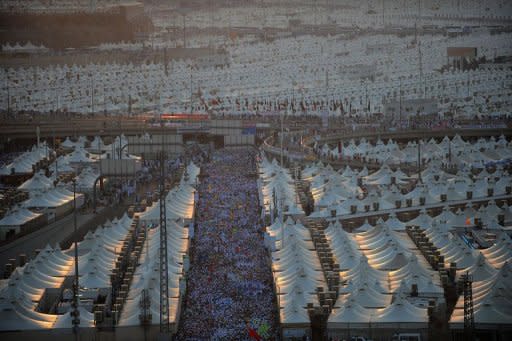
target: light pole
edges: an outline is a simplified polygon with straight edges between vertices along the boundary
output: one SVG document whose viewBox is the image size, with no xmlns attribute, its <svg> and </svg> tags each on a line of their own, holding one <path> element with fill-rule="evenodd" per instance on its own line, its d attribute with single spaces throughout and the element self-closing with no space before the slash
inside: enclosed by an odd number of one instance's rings
<svg viewBox="0 0 512 341">
<path fill-rule="evenodd" d="M 122 140 L 121 123 L 121 119 L 119 123 L 120 128 L 119 143 L 119 160 L 123 159 L 122 158 Z"/>
<path fill-rule="evenodd" d="M 52 134 L 53 136 L 53 151 L 55 159 L 55 168 L 56 178 L 57 180 L 59 176 L 58 171 L 58 154 L 56 144 L 55 134 L 55 130 L 54 129 Z"/>
<path fill-rule="evenodd" d="M 7 91 L 6 90 L 7 100 L 7 115 L 9 115 L 11 110 L 10 105 L 10 89 L 9 84 L 10 82 L 9 73 L 7 68 L 5 68 L 5 72 L 6 76 L 5 80 L 6 84 L 5 86 Z"/>
<path fill-rule="evenodd" d="M 194 113 L 193 112 L 193 107 L 192 109 L 193 101 L 193 75 L 192 70 L 193 66 L 194 65 L 190 64 L 190 114 Z"/>
<path fill-rule="evenodd" d="M 368 87 L 367 82 L 365 77 L 364 81 L 365 89 L 365 106 L 366 116 L 368 116 L 370 112 L 369 104 L 368 99 Z"/>
<path fill-rule="evenodd" d="M 399 121 L 401 124 L 402 118 L 402 78 L 400 75 L 399 80 Z"/>
<path fill-rule="evenodd" d="M 418 139 L 418 162 L 417 160 L 418 166 L 418 180 L 421 184 L 422 183 L 421 172 L 421 141 L 422 140 Z"/>
<path fill-rule="evenodd" d="M 280 163 L 281 167 L 285 167 L 283 165 L 283 140 L 284 130 L 283 125 L 284 117 L 284 113 L 281 113 L 281 128 L 280 145 Z"/>
<path fill-rule="evenodd" d="M 285 233 L 284 226 L 284 222 L 283 201 L 283 197 L 280 197 L 279 201 L 280 203 L 280 214 L 279 219 L 281 226 L 281 251 L 284 247 Z"/>
<path fill-rule="evenodd" d="M 91 84 L 90 88 L 91 92 L 91 98 L 90 102 L 91 110 L 91 114 L 94 114 L 94 80 L 94 75 L 91 73 L 90 72 Z"/>
<path fill-rule="evenodd" d="M 80 314 L 78 309 L 79 299 L 79 284 L 78 263 L 78 259 L 77 230 L 77 217 L 76 210 L 77 212 L 76 201 L 76 176 L 73 181 L 73 203 L 74 211 L 73 209 L 74 219 L 74 247 L 75 269 L 75 279 L 73 287 L 73 306 L 72 317 L 73 333 L 75 334 L 75 338 L 78 339 L 78 335 L 80 320 L 79 318 Z"/>
</svg>

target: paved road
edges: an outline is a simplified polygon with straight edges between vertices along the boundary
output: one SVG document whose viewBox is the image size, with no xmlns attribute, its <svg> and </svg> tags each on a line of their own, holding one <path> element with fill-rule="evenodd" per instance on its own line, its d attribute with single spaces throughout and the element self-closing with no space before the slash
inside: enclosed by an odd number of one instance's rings
<svg viewBox="0 0 512 341">
<path fill-rule="evenodd" d="M 49 244 L 54 247 L 58 244 L 64 249 L 68 248 L 74 239 L 81 240 L 88 230 L 93 230 L 98 226 L 102 224 L 108 219 L 112 219 L 115 217 L 121 217 L 127 209 L 128 204 L 100 208 L 96 214 L 90 213 L 77 215 L 77 228 L 78 232 L 74 235 L 73 213 L 40 229 L 22 237 L 4 246 L 0 247 L 0 272 L 5 263 L 11 258 L 17 258 L 20 253 L 26 254 L 28 259 L 34 258 L 36 249 L 42 249 Z"/>
<path fill-rule="evenodd" d="M 25 253 L 28 258 L 33 258 L 35 249 L 43 249 L 48 243 L 53 247 L 72 234 L 74 229 L 73 220 L 73 214 L 69 214 L 69 215 L 42 228 L 15 240 L 8 244 L 0 247 L 0 265 L 2 271 L 5 263 L 7 263 L 10 258 L 16 258 L 21 253 Z M 85 225 L 88 221 L 94 217 L 94 214 L 78 214 L 77 219 L 77 226 L 79 227 Z"/>
</svg>

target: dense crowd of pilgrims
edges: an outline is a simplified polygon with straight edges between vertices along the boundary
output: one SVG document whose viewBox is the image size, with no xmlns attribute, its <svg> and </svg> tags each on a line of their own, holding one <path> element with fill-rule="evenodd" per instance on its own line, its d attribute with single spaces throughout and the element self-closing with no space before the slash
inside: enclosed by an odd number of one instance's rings
<svg viewBox="0 0 512 341">
<path fill-rule="evenodd" d="M 250 331 L 258 331 L 260 336 L 270 339 L 276 335 L 276 316 L 271 273 L 269 267 L 269 259 L 263 244 L 263 231 L 258 202 L 258 194 L 255 176 L 255 153 L 247 150 L 235 151 L 224 150 L 213 154 L 209 163 L 205 164 L 200 184 L 198 190 L 200 195 L 191 256 L 192 266 L 187 276 L 188 285 L 184 305 L 181 324 L 178 336 L 179 340 L 247 339 Z"/>
</svg>

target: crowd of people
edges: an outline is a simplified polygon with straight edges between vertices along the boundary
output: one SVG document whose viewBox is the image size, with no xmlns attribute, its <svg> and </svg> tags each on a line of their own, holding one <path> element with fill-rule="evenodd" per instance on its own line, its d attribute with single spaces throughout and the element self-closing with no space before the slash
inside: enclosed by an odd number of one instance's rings
<svg viewBox="0 0 512 341">
<path fill-rule="evenodd" d="M 202 168 L 203 175 L 199 188 L 199 201 L 196 219 L 196 230 L 191 249 L 191 268 L 188 274 L 188 284 L 180 326 L 177 336 L 177 340 L 244 340 L 257 339 L 274 340 L 277 334 L 275 297 L 273 290 L 269 256 L 264 246 L 262 224 L 259 213 L 258 195 L 256 180 L 249 176 L 256 171 L 255 152 L 246 150 L 238 151 L 219 150 L 213 153 L 209 161 Z"/>
</svg>

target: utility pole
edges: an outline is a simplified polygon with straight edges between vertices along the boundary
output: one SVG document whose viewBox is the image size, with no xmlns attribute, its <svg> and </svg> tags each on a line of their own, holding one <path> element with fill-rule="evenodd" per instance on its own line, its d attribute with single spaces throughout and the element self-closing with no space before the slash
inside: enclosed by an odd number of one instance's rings
<svg viewBox="0 0 512 341">
<path fill-rule="evenodd" d="M 281 227 L 281 232 L 282 234 L 281 239 L 281 250 L 284 249 L 285 234 L 284 225 L 284 221 L 283 202 L 283 197 L 280 197 L 280 201 L 279 199 L 280 205 L 280 218 L 279 216 Z"/>
<path fill-rule="evenodd" d="M 382 26 L 385 27 L 385 2 L 386 1 L 382 0 Z"/>
<path fill-rule="evenodd" d="M 104 82 L 103 85 L 103 109 L 105 115 L 106 113 L 107 105 L 106 88 L 106 82 Z"/>
<path fill-rule="evenodd" d="M 281 167 L 284 167 L 283 162 L 283 145 L 284 129 L 283 125 L 284 121 L 284 113 L 281 113 L 281 128 L 280 145 L 281 150 L 280 157 L 280 163 Z"/>
<path fill-rule="evenodd" d="M 121 139 L 122 133 L 122 120 L 120 115 L 119 117 L 119 150 L 119 160 L 123 159 L 122 158 L 122 137 Z"/>
<path fill-rule="evenodd" d="M 53 146 L 55 157 L 55 166 L 56 174 L 56 178 L 57 180 L 59 176 L 58 171 L 58 155 L 56 145 L 55 135 L 55 131 L 54 128 L 52 132 L 53 138 Z"/>
<path fill-rule="evenodd" d="M 58 88 L 56 84 L 56 96 L 57 100 L 55 112 L 59 111 L 60 109 L 60 91 L 59 91 L 62 87 L 62 83 Z"/>
<path fill-rule="evenodd" d="M 422 54 L 420 44 L 418 41 L 418 45 L 419 61 L 419 68 L 420 82 L 420 86 L 421 86 L 423 78 L 423 74 L 422 59 Z"/>
<path fill-rule="evenodd" d="M 474 312 L 473 308 L 472 285 L 472 276 L 467 272 L 463 277 L 463 284 L 464 306 L 464 339 L 468 341 L 473 341 L 474 327 Z"/>
<path fill-rule="evenodd" d="M 314 19 L 315 31 L 317 28 L 316 29 L 317 22 L 317 11 L 318 9 L 317 4 L 317 0 L 315 0 L 314 5 Z"/>
<path fill-rule="evenodd" d="M 365 88 L 365 111 L 368 107 L 368 87 L 366 79 L 364 80 Z M 369 114 L 369 112 L 366 113 Z"/>
<path fill-rule="evenodd" d="M 418 0 L 418 21 L 422 20 L 421 19 L 421 0 Z"/>
<path fill-rule="evenodd" d="M 192 69 L 192 65 L 190 65 L 190 111 L 191 115 L 193 111 L 192 107 L 193 101 L 193 80 Z"/>
<path fill-rule="evenodd" d="M 91 76 L 91 107 L 91 114 L 95 113 L 94 112 L 94 79 L 92 73 Z"/>
<path fill-rule="evenodd" d="M 213 28 L 214 19 L 213 8 L 213 0 L 209 0 L 210 14 L 210 24 L 211 26 L 209 36 L 209 51 L 211 55 L 211 50 L 213 46 L 212 37 L 213 33 L 214 35 Z"/>
<path fill-rule="evenodd" d="M 163 337 L 167 337 L 169 330 L 169 300 L 168 277 L 168 266 L 167 243 L 166 213 L 165 190 L 165 181 L 166 171 L 165 164 L 166 160 L 164 146 L 164 132 L 162 128 L 160 163 L 160 250 L 159 251 L 160 261 L 160 333 Z"/>
<path fill-rule="evenodd" d="M 452 157 L 451 147 L 451 143 L 450 139 L 448 143 L 449 151 L 448 156 L 449 160 L 448 158 L 449 162 L 449 166 L 451 167 Z"/>
<path fill-rule="evenodd" d="M 422 181 L 421 176 L 421 150 L 420 152 L 421 146 L 421 140 L 418 140 L 418 173 L 418 180 L 421 184 Z"/>
<path fill-rule="evenodd" d="M 414 39 L 414 43 L 416 46 L 417 42 L 417 38 L 418 40 L 417 35 L 417 22 L 415 22 L 414 27 L 415 34 Z"/>
<path fill-rule="evenodd" d="M 73 289 L 73 305 L 72 318 L 73 332 L 75 336 L 75 339 L 79 340 L 79 334 L 78 336 L 80 320 L 79 317 L 80 315 L 78 307 L 79 303 L 79 285 L 78 262 L 78 250 L 77 239 L 78 239 L 76 234 L 77 230 L 77 222 L 76 191 L 76 176 L 73 180 L 73 205 L 74 209 L 73 213 L 74 217 L 74 253 L 75 271 L 75 275 Z"/>
<path fill-rule="evenodd" d="M 186 35 L 185 28 L 186 30 L 185 21 L 185 13 L 182 13 L 183 19 L 183 48 L 186 48 Z"/>
<path fill-rule="evenodd" d="M 399 77 L 399 120 L 401 123 L 402 119 L 402 79 L 403 78 Z"/>
</svg>

